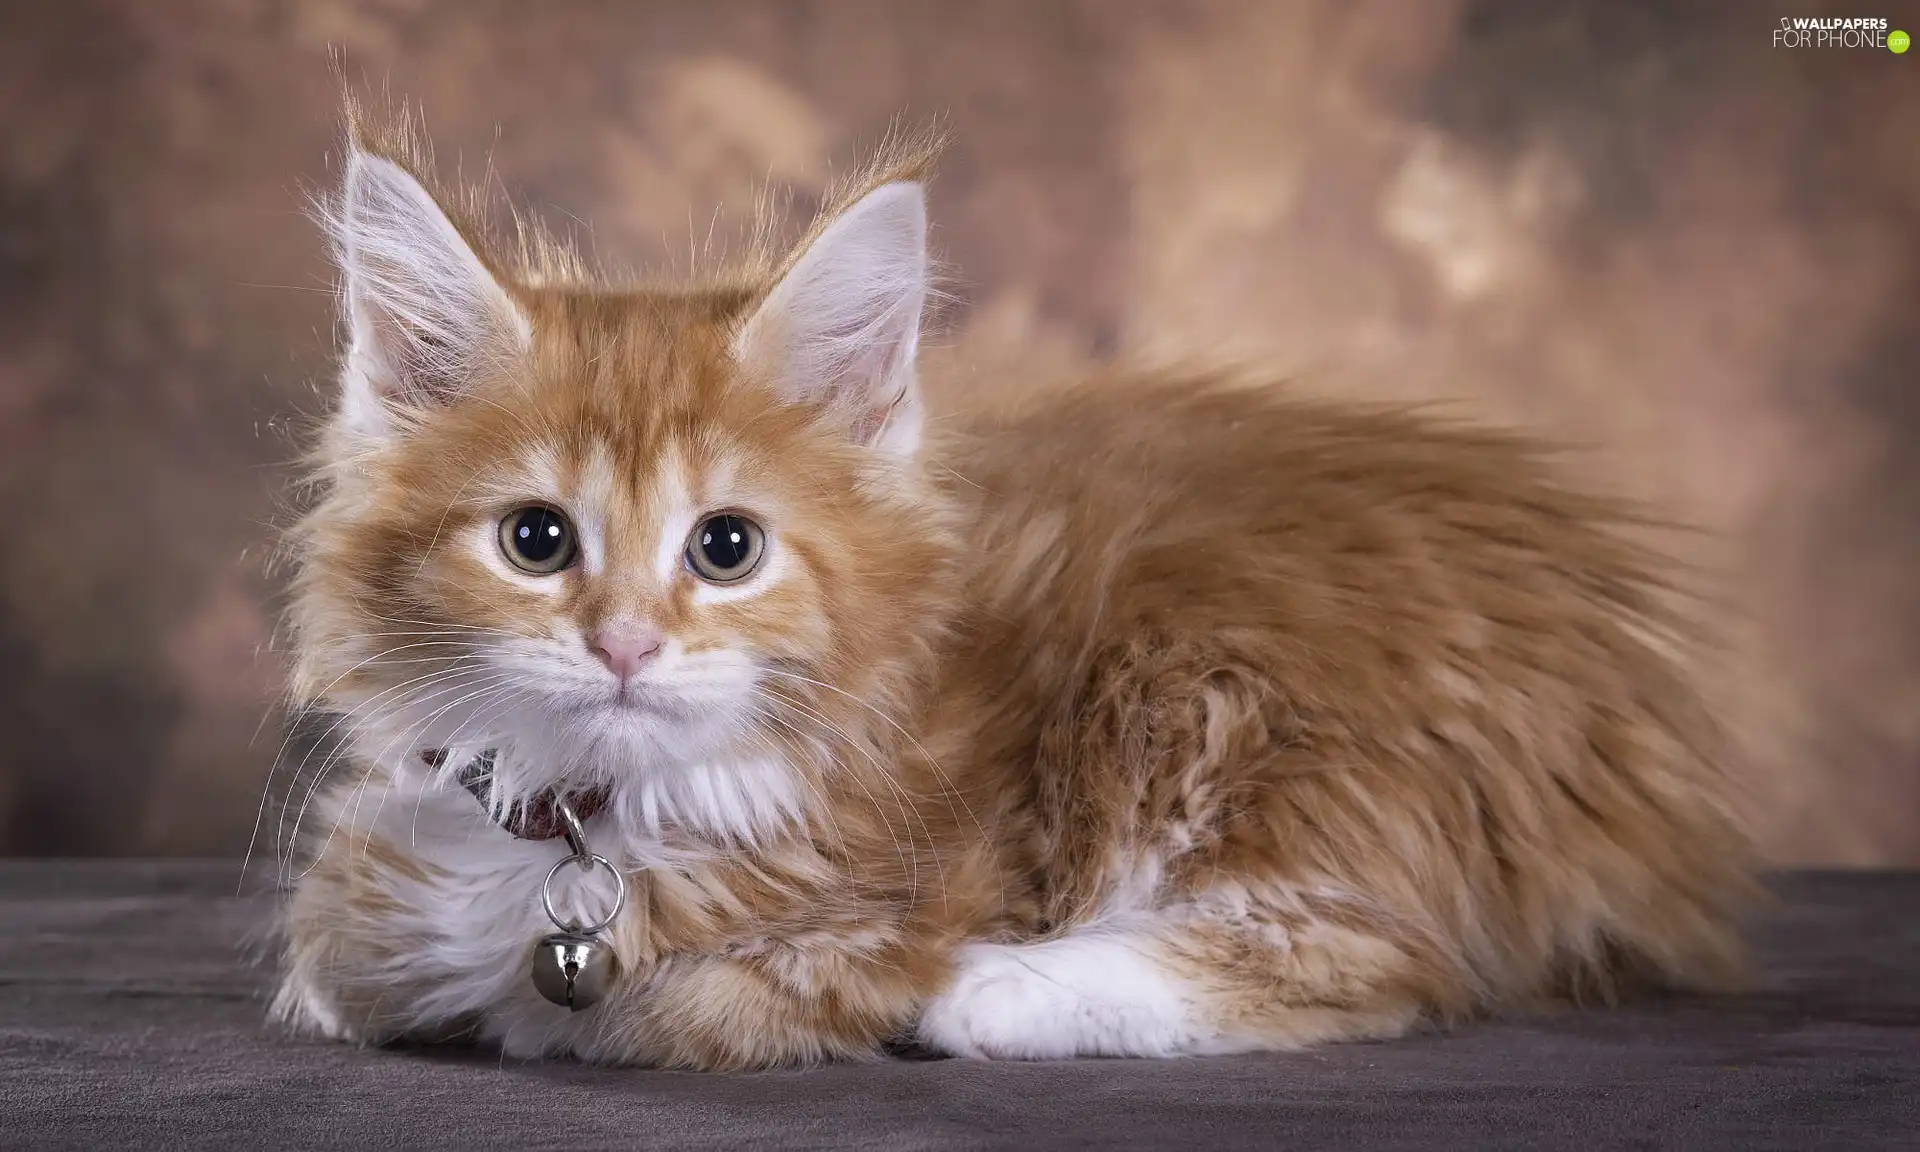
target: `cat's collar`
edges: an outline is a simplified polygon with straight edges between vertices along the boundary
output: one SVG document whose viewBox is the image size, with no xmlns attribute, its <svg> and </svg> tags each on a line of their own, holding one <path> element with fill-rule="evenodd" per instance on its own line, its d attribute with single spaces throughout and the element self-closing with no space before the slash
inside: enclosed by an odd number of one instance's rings
<svg viewBox="0 0 1920 1152">
<path fill-rule="evenodd" d="M 486 749 L 462 766 L 456 778 L 458 783 L 476 798 L 489 815 L 505 830 L 517 838 L 536 841 L 555 839 L 569 833 L 568 823 L 555 790 L 546 789 L 525 802 L 517 801 L 502 814 L 497 815 L 492 790 L 496 750 Z M 590 819 L 605 808 L 610 798 L 605 786 L 565 793 L 566 806 L 578 821 Z M 422 760 L 437 770 L 444 765 L 447 753 L 439 748 L 421 751 Z"/>
</svg>

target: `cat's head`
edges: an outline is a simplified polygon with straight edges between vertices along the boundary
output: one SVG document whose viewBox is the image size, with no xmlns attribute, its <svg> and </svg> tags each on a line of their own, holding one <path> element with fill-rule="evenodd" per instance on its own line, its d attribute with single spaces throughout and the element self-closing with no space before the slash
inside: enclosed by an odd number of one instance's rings
<svg viewBox="0 0 1920 1152">
<path fill-rule="evenodd" d="M 328 221 L 339 259 L 347 341 L 337 405 L 319 454 L 323 494 L 296 534 L 301 561 L 291 611 L 300 655 L 299 695 L 345 716 L 339 726 L 364 756 L 398 764 L 444 748 L 452 760 L 498 747 L 503 790 L 521 795 L 560 781 L 628 786 L 701 808 L 718 823 L 758 824 L 797 802 L 797 783 L 764 763 L 819 746 L 892 704 L 915 681 L 940 617 L 952 547 L 940 498 L 921 467 L 922 418 L 914 365 L 928 283 L 922 152 L 901 152 L 844 193 L 794 253 L 759 275 L 651 290 L 606 285 L 489 242 L 463 200 L 436 195 L 417 157 L 363 141 L 350 150 Z"/>
</svg>

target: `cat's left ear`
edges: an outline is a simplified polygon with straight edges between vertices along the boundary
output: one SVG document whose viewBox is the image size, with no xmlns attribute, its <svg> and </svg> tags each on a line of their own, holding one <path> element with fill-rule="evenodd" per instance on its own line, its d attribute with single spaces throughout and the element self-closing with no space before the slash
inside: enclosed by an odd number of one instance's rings
<svg viewBox="0 0 1920 1152">
<path fill-rule="evenodd" d="M 910 456 L 919 446 L 922 422 L 915 363 L 928 279 L 927 225 L 922 184 L 900 180 L 867 193 L 828 225 L 797 259 L 740 330 L 734 342 L 735 357 L 795 401 L 816 406 L 856 442 Z"/>
<path fill-rule="evenodd" d="M 343 406 L 347 422 L 363 434 L 386 435 L 408 414 L 455 402 L 477 383 L 484 372 L 524 352 L 529 340 L 528 321 L 499 279 L 423 185 L 394 161 L 357 150 L 349 153 L 343 190 L 330 222 L 343 275 L 345 308 L 351 341 L 345 364 Z"/>
</svg>

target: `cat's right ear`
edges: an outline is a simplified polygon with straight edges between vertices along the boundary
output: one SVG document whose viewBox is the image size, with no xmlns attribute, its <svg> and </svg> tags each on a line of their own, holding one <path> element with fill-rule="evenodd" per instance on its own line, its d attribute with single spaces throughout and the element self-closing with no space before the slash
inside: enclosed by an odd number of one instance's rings
<svg viewBox="0 0 1920 1152">
<path fill-rule="evenodd" d="M 530 330 L 524 313 L 426 188 L 402 167 L 384 158 L 355 149 L 349 153 L 343 189 L 329 221 L 344 282 L 344 306 L 351 340 L 343 377 L 342 412 L 349 425 L 366 435 L 387 436 L 411 413 L 459 398 L 483 368 L 525 351 Z"/>
</svg>

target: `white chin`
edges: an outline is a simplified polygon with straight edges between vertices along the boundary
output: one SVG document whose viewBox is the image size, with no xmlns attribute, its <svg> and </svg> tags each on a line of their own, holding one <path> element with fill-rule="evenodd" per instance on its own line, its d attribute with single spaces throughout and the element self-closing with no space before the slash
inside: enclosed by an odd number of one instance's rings
<svg viewBox="0 0 1920 1152">
<path fill-rule="evenodd" d="M 702 759 L 716 750 L 732 727 L 726 722 L 731 710 L 723 706 L 702 705 L 660 695 L 624 695 L 617 697 L 608 694 L 582 710 L 577 731 L 595 745 L 595 749 L 611 766 L 673 766 Z"/>
</svg>

